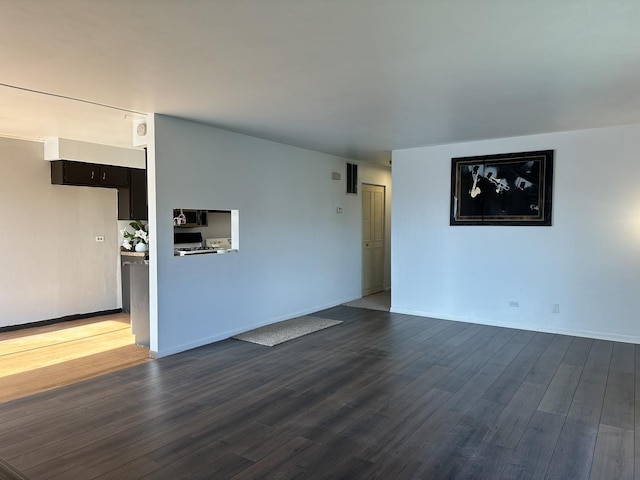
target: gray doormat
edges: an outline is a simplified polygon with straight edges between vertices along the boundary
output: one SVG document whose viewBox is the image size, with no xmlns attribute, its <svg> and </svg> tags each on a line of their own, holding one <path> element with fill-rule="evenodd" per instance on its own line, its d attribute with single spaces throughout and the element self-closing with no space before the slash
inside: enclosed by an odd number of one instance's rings
<svg viewBox="0 0 640 480">
<path fill-rule="evenodd" d="M 333 320 L 310 316 L 305 316 L 279 322 L 237 335 L 232 338 L 262 345 L 269 346 L 274 346 L 279 344 L 311 333 L 343 323 L 342 321 Z"/>
</svg>

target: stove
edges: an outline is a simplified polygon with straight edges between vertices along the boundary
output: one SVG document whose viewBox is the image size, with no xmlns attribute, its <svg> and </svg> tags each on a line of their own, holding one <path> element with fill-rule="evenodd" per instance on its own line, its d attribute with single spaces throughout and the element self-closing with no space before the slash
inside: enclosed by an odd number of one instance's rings
<svg viewBox="0 0 640 480">
<path fill-rule="evenodd" d="M 174 256 L 183 256 L 200 254 L 219 253 L 226 253 L 227 249 L 219 244 L 211 244 L 203 242 L 202 232 L 176 232 L 174 235 Z"/>
<path fill-rule="evenodd" d="M 174 256 L 182 256 L 197 253 L 211 253 L 209 252 L 200 251 L 203 247 L 203 238 L 201 232 L 174 232 Z"/>
<path fill-rule="evenodd" d="M 204 247 L 200 246 L 188 247 L 183 247 L 182 246 L 174 248 L 174 254 L 181 256 L 199 254 L 213 253 L 217 253 L 219 249 L 214 247 Z"/>
</svg>

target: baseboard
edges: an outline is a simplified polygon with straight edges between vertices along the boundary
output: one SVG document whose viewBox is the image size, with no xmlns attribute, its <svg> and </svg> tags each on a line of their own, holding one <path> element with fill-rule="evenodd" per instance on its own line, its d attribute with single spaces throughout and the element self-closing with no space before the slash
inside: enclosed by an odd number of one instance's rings
<svg viewBox="0 0 640 480">
<path fill-rule="evenodd" d="M 459 322 L 492 326 L 547 333 L 581 337 L 586 338 L 611 341 L 634 344 L 640 344 L 640 336 L 636 336 L 604 332 L 575 329 L 563 329 L 543 327 L 512 322 L 490 321 L 482 319 L 463 317 L 451 316 L 433 313 L 392 307 L 390 311 L 396 313 Z"/>
<path fill-rule="evenodd" d="M 45 326 L 53 324 L 82 319 L 93 317 L 122 313 L 122 308 L 117 309 L 100 311 L 81 314 L 77 314 L 51 319 L 10 326 L 0 327 L 0 333 L 5 332 L 37 327 Z"/>
</svg>

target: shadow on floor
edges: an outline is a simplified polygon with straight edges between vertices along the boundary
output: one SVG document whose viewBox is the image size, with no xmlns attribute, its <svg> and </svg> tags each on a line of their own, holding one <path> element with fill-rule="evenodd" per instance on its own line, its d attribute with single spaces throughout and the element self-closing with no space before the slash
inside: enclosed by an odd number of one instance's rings
<svg viewBox="0 0 640 480">
<path fill-rule="evenodd" d="M 391 301 L 391 290 L 387 290 L 382 292 L 377 293 L 343 304 L 343 305 L 351 307 L 364 308 L 372 310 L 390 311 Z"/>
</svg>

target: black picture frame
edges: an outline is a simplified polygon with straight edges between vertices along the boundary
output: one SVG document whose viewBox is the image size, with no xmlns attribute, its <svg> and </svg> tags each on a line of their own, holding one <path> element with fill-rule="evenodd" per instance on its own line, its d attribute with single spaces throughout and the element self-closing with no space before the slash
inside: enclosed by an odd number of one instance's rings
<svg viewBox="0 0 640 480">
<path fill-rule="evenodd" d="M 451 179 L 451 197 L 450 226 L 474 225 L 552 226 L 552 197 L 554 150 L 535 151 L 467 157 L 452 158 Z"/>
</svg>

